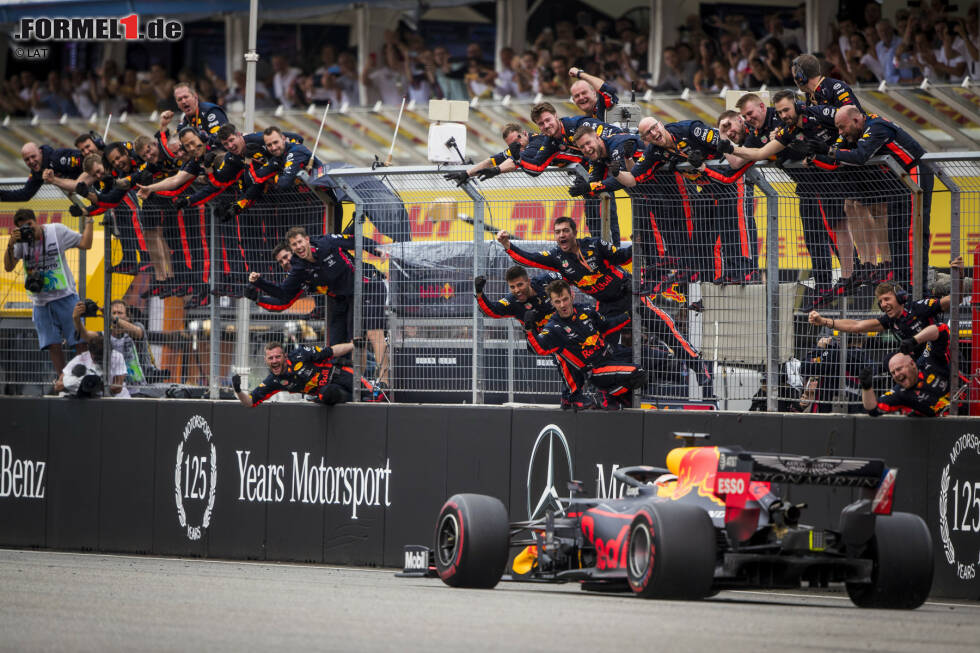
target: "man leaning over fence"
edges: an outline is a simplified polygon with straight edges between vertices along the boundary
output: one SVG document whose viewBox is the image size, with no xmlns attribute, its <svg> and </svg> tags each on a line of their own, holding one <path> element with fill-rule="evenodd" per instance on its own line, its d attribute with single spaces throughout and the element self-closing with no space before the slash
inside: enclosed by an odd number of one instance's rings
<svg viewBox="0 0 980 653">
<path fill-rule="evenodd" d="M 352 399 L 353 385 L 353 369 L 337 359 L 351 353 L 354 348 L 352 343 L 348 342 L 322 348 L 309 345 L 300 345 L 285 355 L 282 343 L 270 342 L 265 346 L 265 360 L 270 374 L 251 392 L 242 391 L 241 378 L 238 374 L 232 376 L 233 387 L 237 397 L 244 406 L 255 407 L 280 391 L 305 394 L 313 401 L 329 405 L 348 402 Z"/>
<path fill-rule="evenodd" d="M 480 275 L 474 279 L 474 289 L 478 306 L 482 312 L 490 318 L 499 319 L 514 318 L 519 322 L 530 338 L 546 324 L 554 312 L 546 289 L 549 283 L 561 279 L 561 275 L 553 270 L 530 279 L 526 269 L 516 264 L 507 270 L 505 278 L 511 293 L 495 301 L 490 301 L 483 292 L 487 281 L 486 277 Z M 562 379 L 561 408 L 579 410 L 592 408 L 595 402 L 583 392 L 585 381 L 583 373 L 568 365 L 560 356 L 554 355 L 554 361 L 560 372 Z"/>
<path fill-rule="evenodd" d="M 65 366 L 65 358 L 61 343 L 72 346 L 79 342 L 72 319 L 72 312 L 78 299 L 73 273 L 65 257 L 65 251 L 75 247 L 84 250 L 91 249 L 93 237 L 93 218 L 85 218 L 83 233 L 75 232 L 61 223 L 39 224 L 32 209 L 19 209 L 14 216 L 14 224 L 4 255 L 4 270 L 12 273 L 18 260 L 23 260 L 25 269 L 25 287 L 33 301 L 33 321 L 38 337 L 40 350 L 47 350 L 56 374 L 60 374 Z"/>
<path fill-rule="evenodd" d="M 948 363 L 949 327 L 944 324 L 928 326 L 914 338 L 917 343 L 930 342 L 927 353 L 916 362 L 909 354 L 909 347 L 903 343 L 902 351 L 893 354 L 888 361 L 888 370 L 895 384 L 891 390 L 876 398 L 872 386 L 872 376 L 870 367 L 861 373 L 862 403 L 870 415 L 895 414 L 914 416 L 937 416 L 945 413 L 949 406 L 950 374 Z"/>
<path fill-rule="evenodd" d="M 809 323 L 851 333 L 891 331 L 900 342 L 915 337 L 927 327 L 938 323 L 940 314 L 948 312 L 951 305 L 951 296 L 947 295 L 939 299 L 929 298 L 913 301 L 900 285 L 888 282 L 877 285 L 875 295 L 878 306 L 883 312 L 879 317 L 860 320 L 828 318 L 815 311 L 811 311 L 808 317 Z M 963 263 L 961 256 L 951 261 L 951 267 L 962 269 Z M 912 353 L 917 358 L 923 354 L 925 345 L 916 347 Z"/>
<path fill-rule="evenodd" d="M 814 165 L 825 170 L 836 170 L 840 164 L 865 165 L 875 155 L 891 155 L 922 190 L 922 249 L 918 252 L 909 251 L 913 210 L 912 197 L 907 193 L 889 200 L 888 219 L 888 239 L 897 282 L 911 281 L 911 266 L 916 263 L 921 267 L 923 281 L 926 277 L 930 236 L 930 220 L 934 173 L 919 161 L 925 153 L 925 149 L 906 132 L 890 121 L 873 114 L 865 115 L 856 106 L 850 105 L 838 109 L 835 119 L 840 135 L 836 143 L 825 153 L 817 154 L 813 160 Z"/>
<path fill-rule="evenodd" d="M 328 317 L 328 328 L 331 343 L 351 342 L 358 335 L 353 332 L 354 310 L 362 310 L 363 323 L 379 369 L 378 378 L 379 383 L 388 383 L 385 333 L 386 321 L 384 313 L 387 291 L 381 274 L 372 266 L 365 265 L 363 279 L 362 307 L 354 307 L 355 262 L 348 252 L 356 247 L 353 240 L 332 234 L 310 238 L 303 227 L 292 227 L 285 236 L 292 252 L 291 265 L 284 282 L 277 284 L 267 281 L 257 272 L 250 272 L 249 282 L 267 294 L 256 301 L 260 307 L 277 312 L 287 309 L 305 292 L 311 294 L 326 294 L 334 299 Z M 365 251 L 377 253 L 373 247 L 365 246 Z"/>
<path fill-rule="evenodd" d="M 565 279 L 596 300 L 596 311 L 605 316 L 626 312 L 628 318 L 631 310 L 631 275 L 620 266 L 632 261 L 632 247 L 619 248 L 599 238 L 577 238 L 577 229 L 573 219 L 564 215 L 554 220 L 554 231 L 556 246 L 547 251 L 535 252 L 527 251 L 511 244 L 509 231 L 503 230 L 497 234 L 497 240 L 517 263 L 557 272 Z"/>
<path fill-rule="evenodd" d="M 598 406 L 611 411 L 632 406 L 632 390 L 641 387 L 646 383 L 646 372 L 631 362 L 628 350 L 618 348 L 606 338 L 624 328 L 630 321 L 630 314 L 621 312 L 604 316 L 584 305 L 574 304 L 571 287 L 564 279 L 550 283 L 547 290 L 555 311 L 548 323 L 536 334 L 530 332 L 532 320 L 530 316 L 524 322 L 532 348 L 539 356 L 556 353 L 581 374 L 587 374 L 592 383 L 598 390 Z"/>
</svg>

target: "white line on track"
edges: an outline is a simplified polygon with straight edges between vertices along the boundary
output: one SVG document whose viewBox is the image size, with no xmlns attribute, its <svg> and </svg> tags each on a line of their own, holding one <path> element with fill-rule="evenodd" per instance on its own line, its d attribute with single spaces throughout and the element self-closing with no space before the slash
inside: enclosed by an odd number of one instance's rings
<svg viewBox="0 0 980 653">
<path fill-rule="evenodd" d="M 775 596 L 785 596 L 797 598 L 814 598 L 829 599 L 850 602 L 850 598 L 825 594 L 800 594 L 777 592 L 775 593 L 762 590 L 726 590 L 730 593 L 743 594 L 761 595 L 770 597 Z M 925 605 L 945 607 L 959 607 L 980 609 L 980 604 L 972 603 L 952 603 L 932 601 L 926 601 Z"/>
<path fill-rule="evenodd" d="M 51 554 L 69 556 L 81 555 L 95 557 L 151 561 L 156 560 L 166 560 L 193 563 L 237 565 L 260 565 L 280 567 L 305 568 L 305 569 L 314 568 L 331 570 L 394 574 L 399 569 L 385 568 L 381 569 L 352 566 L 331 566 L 318 563 L 294 563 L 271 561 L 245 560 L 230 560 L 207 558 L 178 557 L 155 555 L 135 555 L 104 553 L 99 553 L 25 549 L 5 549 L 11 551 L 26 553 Z"/>
</svg>

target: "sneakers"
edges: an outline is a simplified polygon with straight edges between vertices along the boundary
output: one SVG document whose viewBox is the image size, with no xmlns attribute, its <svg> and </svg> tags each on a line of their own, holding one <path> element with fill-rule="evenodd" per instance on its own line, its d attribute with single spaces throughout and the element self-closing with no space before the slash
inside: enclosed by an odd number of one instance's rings
<svg viewBox="0 0 980 653">
<path fill-rule="evenodd" d="M 617 411 L 623 408 L 623 406 L 619 400 L 604 390 L 598 390 L 596 397 L 596 406 L 598 410 L 613 411 Z"/>
<path fill-rule="evenodd" d="M 590 395 L 582 393 L 577 393 L 569 397 L 561 396 L 561 410 L 572 410 L 576 412 L 583 410 L 595 409 L 597 407 L 595 399 Z"/>
</svg>

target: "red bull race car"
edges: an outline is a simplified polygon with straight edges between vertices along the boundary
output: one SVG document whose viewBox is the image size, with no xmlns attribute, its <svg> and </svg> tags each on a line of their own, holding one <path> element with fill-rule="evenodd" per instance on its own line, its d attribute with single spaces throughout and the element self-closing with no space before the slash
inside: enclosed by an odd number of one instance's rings
<svg viewBox="0 0 980 653">
<path fill-rule="evenodd" d="M 639 466 L 617 469 L 614 476 L 626 487 L 621 499 L 581 498 L 581 482 L 569 483 L 570 497 L 557 499 L 540 519 L 509 523 L 507 510 L 498 498 L 472 494 L 456 494 L 445 503 L 436 522 L 434 547 L 406 546 L 404 575 L 438 575 L 448 586 L 492 589 L 504 576 L 510 561 L 509 580 L 581 582 L 584 590 L 630 591 L 644 598 L 703 599 L 725 589 L 821 587 L 842 582 L 854 604 L 860 607 L 914 609 L 926 600 L 933 581 L 932 539 L 926 523 L 917 515 L 891 511 L 897 471 L 878 459 L 823 457 L 747 452 L 735 447 L 680 447 L 667 454 L 666 468 Z M 803 504 L 791 504 L 773 493 L 773 485 L 806 484 L 858 489 L 859 498 L 842 510 L 837 529 L 818 529 L 800 522 Z"/>
</svg>

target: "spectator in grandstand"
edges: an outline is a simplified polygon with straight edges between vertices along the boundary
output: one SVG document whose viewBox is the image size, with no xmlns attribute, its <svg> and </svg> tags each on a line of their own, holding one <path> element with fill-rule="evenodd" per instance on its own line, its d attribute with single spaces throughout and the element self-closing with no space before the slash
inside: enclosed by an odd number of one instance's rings
<svg viewBox="0 0 980 653">
<path fill-rule="evenodd" d="M 884 79 L 884 68 L 875 56 L 873 46 L 869 44 L 865 35 L 860 32 L 856 32 L 849 37 L 851 46 L 847 53 L 848 64 L 857 84 L 870 84 Z"/>
<path fill-rule="evenodd" d="M 265 361 L 270 374 L 251 392 L 242 391 L 241 378 L 238 374 L 232 376 L 233 388 L 241 403 L 247 407 L 254 407 L 281 391 L 305 394 L 310 400 L 328 405 L 351 401 L 353 389 L 353 370 L 348 364 L 338 359 L 351 353 L 354 347 L 352 342 L 340 343 L 324 348 L 302 344 L 285 354 L 281 343 L 271 342 L 265 346 Z"/>
<path fill-rule="evenodd" d="M 519 265 L 514 265 L 506 271 L 505 279 L 511 292 L 505 297 L 491 302 L 483 292 L 488 280 L 483 276 L 479 276 L 474 279 L 475 296 L 481 312 L 488 317 L 496 319 L 515 318 L 529 336 L 537 335 L 555 311 L 550 301 L 546 289 L 550 282 L 561 279 L 561 275 L 556 272 L 547 272 L 530 279 L 526 269 Z M 553 359 L 561 375 L 562 385 L 560 405 L 563 410 L 572 409 L 577 411 L 594 407 L 594 399 L 583 392 L 585 380 L 581 372 L 571 367 L 559 355 L 554 355 Z"/>
<path fill-rule="evenodd" d="M 72 270 L 65 257 L 65 252 L 72 247 L 87 250 L 92 247 L 94 219 L 86 218 L 82 233 L 75 232 L 61 223 L 51 223 L 41 226 L 32 209 L 17 209 L 4 256 L 4 270 L 9 273 L 14 270 L 17 260 L 24 260 L 25 286 L 32 298 L 33 306 L 33 323 L 38 336 L 40 349 L 48 351 L 55 373 L 59 374 L 66 365 L 62 343 L 72 346 L 79 342 L 72 320 L 72 311 L 78 299 Z"/>
<path fill-rule="evenodd" d="M 658 84 L 653 89 L 658 92 L 679 92 L 689 88 L 694 88 L 694 76 L 697 64 L 692 61 L 686 65 L 682 65 L 679 59 L 676 48 L 669 46 L 663 50 L 663 62 Z"/>
<path fill-rule="evenodd" d="M 292 252 L 291 267 L 284 281 L 278 285 L 267 281 L 257 272 L 251 272 L 248 280 L 268 295 L 257 300 L 259 306 L 271 311 L 282 311 L 289 307 L 305 292 L 312 294 L 325 294 L 336 299 L 335 310 L 330 311 L 328 328 L 331 342 L 347 342 L 360 335 L 353 332 L 354 263 L 347 251 L 355 249 L 355 243 L 350 239 L 330 234 L 310 238 L 303 227 L 293 227 L 285 235 Z M 371 266 L 364 266 L 362 305 L 363 323 L 377 363 L 382 368 L 378 379 L 387 383 L 386 346 L 384 334 L 386 324 L 384 313 L 387 291 L 381 274 Z M 377 254 L 373 247 L 365 247 L 367 252 Z"/>
<path fill-rule="evenodd" d="M 784 18 L 777 10 L 764 15 L 763 22 L 767 32 L 759 41 L 762 45 L 774 41 L 779 43 L 785 48 L 792 46 L 798 50 L 805 44 L 805 40 L 802 27 L 788 29 L 784 24 Z"/>
<path fill-rule="evenodd" d="M 77 179 L 82 172 L 82 154 L 79 150 L 63 148 L 55 149 L 48 145 L 43 145 L 39 147 L 36 143 L 28 142 L 21 149 L 21 155 L 24 162 L 30 171 L 30 175 L 23 186 L 19 189 L 9 190 L 0 190 L 0 201 L 9 202 L 25 202 L 33 198 L 46 180 L 53 180 L 54 178 Z"/>
<path fill-rule="evenodd" d="M 743 81 L 742 86 L 745 88 L 760 88 L 764 85 L 767 86 L 773 86 L 778 84 L 778 80 L 772 73 L 761 58 L 755 57 L 750 62 L 750 73 Z"/>
<path fill-rule="evenodd" d="M 787 56 L 785 47 L 779 39 L 770 39 L 765 42 L 763 47 L 765 55 L 764 60 L 765 65 L 774 79 L 774 85 L 783 86 L 792 84 L 791 61 Z"/>
<path fill-rule="evenodd" d="M 289 96 L 289 90 L 295 79 L 303 72 L 298 68 L 290 65 L 287 59 L 284 55 L 272 55 L 271 62 L 273 71 L 272 83 L 273 97 L 279 104 L 288 108 L 294 105 Z"/>
<path fill-rule="evenodd" d="M 758 45 L 754 37 L 751 32 L 747 31 L 742 33 L 738 40 L 738 50 L 729 57 L 729 62 L 735 74 L 735 80 L 739 88 L 745 88 L 748 77 L 751 73 L 751 60 L 759 57 Z"/>
<path fill-rule="evenodd" d="M 896 33 L 890 21 L 886 19 L 882 19 L 875 24 L 878 40 L 875 46 L 876 57 L 883 67 L 884 79 L 887 83 L 898 83 L 900 78 L 899 71 L 895 63 L 895 57 L 898 49 L 903 43 L 902 37 Z"/>
<path fill-rule="evenodd" d="M 362 83 L 367 87 L 373 89 L 384 105 L 399 106 L 402 100 L 407 95 L 407 81 L 405 75 L 405 60 L 408 52 L 398 39 L 396 34 L 390 30 L 385 32 L 385 42 L 382 46 L 381 55 L 381 65 L 378 65 L 378 58 L 375 52 L 371 54 L 362 74 Z"/>
<path fill-rule="evenodd" d="M 129 319 L 127 305 L 122 299 L 110 302 L 111 322 L 110 340 L 113 351 L 118 352 L 122 355 L 125 367 L 125 380 L 129 387 L 147 384 L 147 378 L 141 358 L 141 354 L 146 351 L 145 342 L 145 328 L 142 323 Z M 84 323 L 87 304 L 90 300 L 77 302 L 73 312 L 74 326 L 82 341 L 89 342 L 102 336 L 101 332 L 88 330 Z M 92 307 L 98 309 L 95 315 L 89 317 L 102 319 L 101 310 L 91 301 Z"/>
<path fill-rule="evenodd" d="M 103 396 L 102 366 L 104 350 L 104 340 L 101 334 L 95 334 L 88 344 L 88 349 L 71 359 L 64 367 L 54 385 L 54 391 L 78 398 L 91 398 Z M 126 385 L 126 368 L 122 355 L 113 349 L 110 354 L 110 374 L 112 380 L 109 389 L 109 398 L 130 398 Z"/>
<path fill-rule="evenodd" d="M 647 375 L 643 369 L 631 363 L 629 353 L 618 351 L 607 337 L 625 328 L 630 322 L 630 313 L 622 311 L 602 315 L 595 310 L 573 302 L 572 289 L 564 279 L 550 282 L 546 289 L 555 311 L 543 329 L 534 334 L 534 312 L 523 321 L 532 350 L 539 355 L 557 354 L 579 374 L 586 375 L 599 392 L 598 405 L 601 409 L 614 410 L 632 407 L 632 390 L 645 384 Z"/>
<path fill-rule="evenodd" d="M 470 99 L 464 80 L 467 70 L 465 63 L 451 61 L 448 50 L 443 46 L 438 46 L 433 50 L 433 54 L 436 70 L 436 79 L 445 99 L 450 100 L 466 100 Z"/>
<path fill-rule="evenodd" d="M 479 98 L 488 99 L 492 97 L 495 81 L 496 73 L 491 69 L 483 64 L 481 60 L 474 58 L 469 58 L 467 64 L 468 68 L 464 79 L 471 98 Z"/>
<path fill-rule="evenodd" d="M 911 340 L 919 344 L 930 342 L 926 354 L 917 360 L 907 353 L 908 347 L 904 341 L 902 350 L 892 355 L 888 361 L 888 371 L 895 384 L 891 390 L 876 398 L 872 386 L 872 374 L 870 368 L 864 369 L 860 378 L 863 406 L 870 415 L 895 414 L 929 417 L 943 415 L 949 406 L 950 372 L 948 362 L 949 330 L 947 324 L 928 326 Z"/>
</svg>

